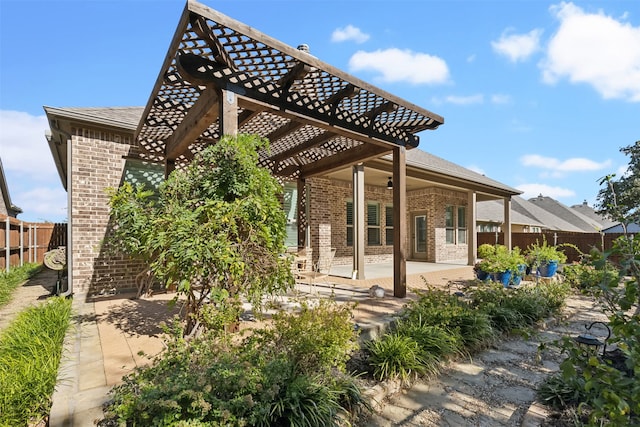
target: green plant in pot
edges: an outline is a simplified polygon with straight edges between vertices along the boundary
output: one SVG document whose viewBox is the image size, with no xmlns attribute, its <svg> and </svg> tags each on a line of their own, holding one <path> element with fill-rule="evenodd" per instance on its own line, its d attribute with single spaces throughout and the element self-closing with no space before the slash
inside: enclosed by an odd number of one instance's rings
<svg viewBox="0 0 640 427">
<path fill-rule="evenodd" d="M 474 265 L 474 270 L 476 277 L 480 280 L 484 281 L 488 279 L 490 275 L 490 272 L 483 270 L 483 266 L 482 261 L 495 256 L 496 250 L 496 246 L 486 243 L 479 246 L 477 250 L 477 254 L 480 261 Z"/>
<path fill-rule="evenodd" d="M 554 245 L 548 245 L 544 237 L 541 245 L 538 240 L 533 245 L 528 246 L 526 254 L 527 264 L 531 267 L 531 271 L 536 273 L 542 277 L 551 277 L 557 272 L 558 265 L 566 262 L 567 258 L 563 250 L 559 249 L 559 247 Z"/>
<path fill-rule="evenodd" d="M 510 251 L 504 245 L 496 245 L 494 253 L 487 253 L 485 257 L 478 264 L 478 269 L 490 274 L 493 280 L 502 283 L 505 287 L 511 283 L 515 283 L 514 280 L 519 283 L 519 279 L 523 276 L 524 272 L 522 266 L 525 265 L 525 258 L 518 247 Z"/>
</svg>

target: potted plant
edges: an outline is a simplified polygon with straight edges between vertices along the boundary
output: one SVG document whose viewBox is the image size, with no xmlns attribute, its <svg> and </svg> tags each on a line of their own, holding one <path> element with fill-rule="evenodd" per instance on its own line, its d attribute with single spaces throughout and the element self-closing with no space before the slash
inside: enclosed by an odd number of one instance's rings
<svg viewBox="0 0 640 427">
<path fill-rule="evenodd" d="M 524 269 L 525 259 L 518 247 L 510 251 L 504 245 L 496 245 L 493 253 L 487 253 L 485 257 L 478 263 L 477 268 L 482 271 L 490 274 L 492 280 L 501 283 L 506 287 L 510 284 L 518 284 L 524 273 Z"/>
<path fill-rule="evenodd" d="M 482 260 L 487 259 L 495 255 L 496 250 L 496 246 L 486 243 L 479 246 L 477 250 L 478 257 L 481 261 L 476 263 L 474 266 L 474 271 L 476 276 L 479 280 L 484 281 L 488 279 L 490 275 L 490 272 L 483 270 Z"/>
<path fill-rule="evenodd" d="M 527 264 L 531 267 L 531 271 L 535 271 L 540 277 L 553 277 L 557 270 L 558 265 L 566 262 L 567 258 L 563 251 L 556 246 L 551 246 L 547 244 L 546 239 L 543 239 L 542 245 L 538 241 L 528 247 L 526 256 L 527 260 Z"/>
</svg>

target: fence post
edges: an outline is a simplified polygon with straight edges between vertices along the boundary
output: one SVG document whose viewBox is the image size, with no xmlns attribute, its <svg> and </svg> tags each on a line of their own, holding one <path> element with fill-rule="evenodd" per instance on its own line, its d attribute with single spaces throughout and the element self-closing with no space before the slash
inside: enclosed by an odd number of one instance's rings
<svg viewBox="0 0 640 427">
<path fill-rule="evenodd" d="M 23 223 L 21 220 L 19 229 L 20 233 L 20 266 L 22 267 L 24 264 L 24 228 Z"/>
<path fill-rule="evenodd" d="M 554 241 L 554 246 L 557 246 L 558 236 L 556 232 L 554 232 L 554 237 L 553 235 Z"/>
<path fill-rule="evenodd" d="M 6 229 L 5 236 L 5 271 L 8 273 L 10 270 L 10 257 L 11 251 L 10 244 L 11 240 L 10 239 L 10 221 L 8 216 L 7 215 L 5 222 L 5 231 Z"/>
<path fill-rule="evenodd" d="M 32 251 L 32 226 L 33 225 L 29 224 L 28 233 L 28 237 L 27 235 L 28 241 L 27 247 L 28 251 L 29 263 L 31 263 L 33 262 Z"/>
<path fill-rule="evenodd" d="M 38 249 L 37 232 L 38 226 L 36 225 L 38 224 L 34 225 L 34 262 L 39 262 L 38 259 Z"/>
</svg>

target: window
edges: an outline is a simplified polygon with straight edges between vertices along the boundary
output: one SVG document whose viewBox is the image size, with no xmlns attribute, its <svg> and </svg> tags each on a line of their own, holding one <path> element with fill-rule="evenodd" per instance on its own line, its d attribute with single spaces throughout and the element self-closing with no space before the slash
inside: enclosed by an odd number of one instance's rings
<svg viewBox="0 0 640 427">
<path fill-rule="evenodd" d="M 373 203 L 369 202 L 371 203 L 367 203 L 367 242 L 369 246 L 381 245 L 380 228 L 380 205 L 377 203 Z"/>
<path fill-rule="evenodd" d="M 347 200 L 346 205 L 346 244 L 348 247 L 353 246 L 353 239 L 354 235 L 353 228 L 353 202 Z"/>
<path fill-rule="evenodd" d="M 393 245 L 394 230 L 393 229 L 393 205 L 386 205 L 385 208 L 385 244 L 390 246 Z"/>
<path fill-rule="evenodd" d="M 289 247 L 297 247 L 298 243 L 298 225 L 297 221 L 298 217 L 298 197 L 297 184 L 294 182 L 285 182 L 284 185 L 283 207 L 286 215 L 286 239 L 285 244 Z"/>
<path fill-rule="evenodd" d="M 467 244 L 467 231 L 466 206 L 457 206 L 457 207 L 449 205 L 445 209 L 445 242 L 448 244 Z"/>
<path fill-rule="evenodd" d="M 159 186 L 164 180 L 164 174 L 165 172 L 164 165 L 157 163 L 151 163 L 136 159 L 126 159 L 123 176 L 123 182 L 127 182 L 134 186 L 143 185 L 145 189 L 157 192 Z"/>
<path fill-rule="evenodd" d="M 454 206 L 446 206 L 445 211 L 445 215 L 446 243 L 449 244 L 455 244 L 454 213 Z"/>
<path fill-rule="evenodd" d="M 457 211 L 457 244 L 467 244 L 467 228 L 466 223 L 467 225 L 466 212 L 466 207 L 462 206 L 458 206 Z"/>
</svg>

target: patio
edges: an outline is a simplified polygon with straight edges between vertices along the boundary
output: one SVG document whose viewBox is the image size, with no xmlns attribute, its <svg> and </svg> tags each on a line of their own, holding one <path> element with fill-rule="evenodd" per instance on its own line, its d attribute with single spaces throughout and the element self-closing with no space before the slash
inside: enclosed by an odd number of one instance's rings
<svg viewBox="0 0 640 427">
<path fill-rule="evenodd" d="M 59 372 L 58 387 L 53 397 L 50 424 L 58 426 L 91 426 L 102 417 L 102 405 L 108 398 L 108 391 L 136 367 L 145 365 L 164 348 L 161 329 L 159 323 L 178 313 L 178 307 L 169 308 L 168 303 L 176 294 L 170 293 L 160 293 L 147 298 L 133 299 L 133 294 L 121 294 L 87 299 L 85 294 L 75 294 L 73 303 L 76 316 L 75 333 L 69 333 L 65 345 L 65 358 Z M 414 289 L 424 288 L 426 284 L 445 287 L 448 283 L 473 278 L 473 267 L 456 264 L 435 264 L 419 262 L 407 262 L 407 299 L 393 298 L 393 263 L 371 264 L 366 266 L 367 280 L 350 280 L 351 266 L 334 266 L 331 271 L 330 286 L 323 284 L 316 285 L 311 293 L 309 285 L 301 284 L 289 295 L 278 300 L 286 309 L 288 304 L 295 304 L 295 297 L 312 298 L 328 298 L 332 296 L 338 301 L 357 303 L 354 313 L 354 321 L 361 330 L 361 337 L 367 338 L 378 335 L 409 299 L 415 297 Z M 369 287 L 377 285 L 385 289 L 385 298 L 373 298 L 369 296 Z M 251 327 L 254 321 L 246 320 L 241 327 Z"/>
</svg>

